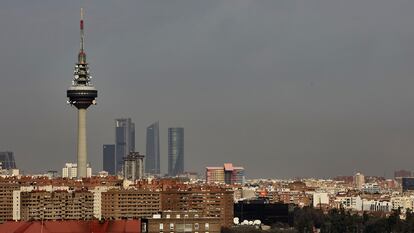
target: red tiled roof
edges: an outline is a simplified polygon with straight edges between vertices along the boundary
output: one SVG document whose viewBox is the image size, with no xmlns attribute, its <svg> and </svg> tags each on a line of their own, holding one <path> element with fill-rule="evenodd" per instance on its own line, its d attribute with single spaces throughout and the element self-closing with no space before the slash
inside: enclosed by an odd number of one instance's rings
<svg viewBox="0 0 414 233">
<path fill-rule="evenodd" d="M 43 233 L 111 233 L 141 233 L 141 227 L 140 220 L 119 220 L 100 222 L 96 220 L 90 221 L 75 221 L 70 220 L 66 221 L 44 221 L 42 226 L 42 221 L 32 221 L 6 222 L 0 225 L 0 233 L 38 233 L 43 231 Z"/>
</svg>

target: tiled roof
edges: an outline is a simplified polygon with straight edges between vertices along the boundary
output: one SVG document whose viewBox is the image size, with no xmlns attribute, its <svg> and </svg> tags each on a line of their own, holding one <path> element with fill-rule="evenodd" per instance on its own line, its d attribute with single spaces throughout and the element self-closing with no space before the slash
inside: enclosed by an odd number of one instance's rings
<svg viewBox="0 0 414 233">
<path fill-rule="evenodd" d="M 44 221 L 42 226 L 42 221 L 23 221 L 15 222 L 11 221 L 0 224 L 0 233 L 38 233 L 43 231 L 43 233 L 111 233 L 141 233 L 141 227 L 140 220 L 119 220 L 100 222 L 98 220 L 86 221 L 81 221 L 69 220 L 67 221 Z"/>
</svg>

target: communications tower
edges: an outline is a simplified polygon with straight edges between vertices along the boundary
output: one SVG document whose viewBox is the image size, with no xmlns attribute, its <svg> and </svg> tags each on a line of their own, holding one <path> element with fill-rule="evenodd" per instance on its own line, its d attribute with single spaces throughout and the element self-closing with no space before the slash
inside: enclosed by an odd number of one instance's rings
<svg viewBox="0 0 414 233">
<path fill-rule="evenodd" d="M 88 63 L 86 61 L 86 55 L 84 51 L 84 32 L 83 9 L 81 9 L 80 24 L 80 50 L 78 54 L 78 60 L 75 66 L 74 72 L 74 76 L 71 87 L 69 87 L 67 91 L 68 103 L 74 106 L 78 109 L 78 134 L 77 157 L 77 177 L 82 178 L 87 176 L 87 160 L 86 127 L 86 111 L 89 106 L 96 103 L 97 91 L 91 82 L 91 78 L 89 71 Z"/>
</svg>

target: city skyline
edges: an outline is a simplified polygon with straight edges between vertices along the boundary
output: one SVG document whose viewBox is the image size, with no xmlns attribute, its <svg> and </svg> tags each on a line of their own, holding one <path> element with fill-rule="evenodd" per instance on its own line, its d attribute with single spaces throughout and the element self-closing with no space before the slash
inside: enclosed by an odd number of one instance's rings
<svg viewBox="0 0 414 233">
<path fill-rule="evenodd" d="M 0 39 L 2 78 L 0 90 L 0 105 L 2 112 L 0 127 L 0 149 L 13 151 L 20 168 L 27 172 L 44 172 L 51 169 L 59 169 L 68 161 L 76 162 L 76 120 L 73 109 L 63 104 L 66 100 L 64 93 L 72 76 L 72 68 L 79 46 L 78 16 L 80 7 L 84 6 L 88 13 L 86 45 L 94 84 L 100 93 L 98 106 L 88 110 L 88 159 L 96 171 L 102 168 L 102 145 L 113 140 L 113 119 L 125 116 L 131 117 L 136 124 L 137 150 L 144 153 L 146 127 L 157 119 L 165 126 L 182 125 L 189 136 L 186 141 L 186 168 L 202 173 L 205 165 L 231 162 L 246 168 L 249 177 L 324 177 L 351 174 L 358 170 L 364 173 L 391 176 L 395 169 L 412 169 L 406 165 L 414 163 L 414 109 L 412 105 L 414 94 L 411 90 L 414 85 L 414 53 L 411 47 L 414 36 L 412 24 L 414 3 L 405 1 L 368 0 L 363 2 L 310 0 L 294 2 L 204 1 L 162 3 L 157 1 L 124 3 L 75 1 L 71 2 L 25 3 L 13 1 L 1 4 L 0 19 L 4 36 Z M 168 138 L 166 130 L 160 129 L 160 139 Z M 167 171 L 167 163 L 161 163 L 161 171 Z M 164 143 L 159 150 L 166 152 L 168 147 Z"/>
</svg>

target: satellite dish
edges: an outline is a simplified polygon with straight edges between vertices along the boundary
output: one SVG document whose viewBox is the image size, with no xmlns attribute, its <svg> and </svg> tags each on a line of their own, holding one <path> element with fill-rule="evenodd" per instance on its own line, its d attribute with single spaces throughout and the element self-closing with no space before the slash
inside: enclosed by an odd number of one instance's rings
<svg viewBox="0 0 414 233">
<path fill-rule="evenodd" d="M 256 225 L 261 225 L 261 221 L 259 220 L 254 220 L 253 224 Z"/>
<path fill-rule="evenodd" d="M 236 216 L 233 220 L 234 224 L 237 225 L 239 224 L 239 218 L 237 217 Z"/>
<path fill-rule="evenodd" d="M 248 224 L 249 225 L 253 225 L 253 221 L 249 221 Z"/>
</svg>

